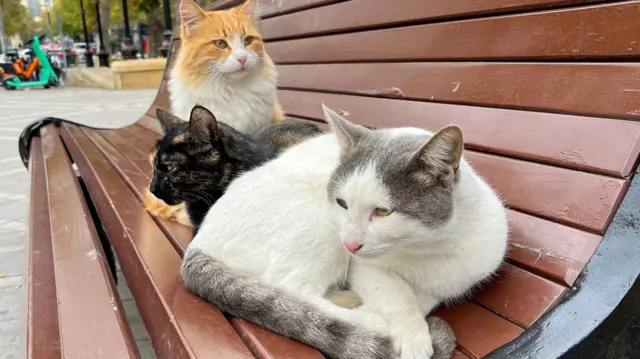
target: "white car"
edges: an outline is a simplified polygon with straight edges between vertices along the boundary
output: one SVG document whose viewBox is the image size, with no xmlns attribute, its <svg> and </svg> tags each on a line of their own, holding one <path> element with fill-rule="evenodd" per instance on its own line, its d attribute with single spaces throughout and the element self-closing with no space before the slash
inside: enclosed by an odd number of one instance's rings
<svg viewBox="0 0 640 359">
<path fill-rule="evenodd" d="M 83 42 L 76 42 L 78 43 L 74 43 L 72 51 L 78 56 L 78 61 L 81 62 L 86 62 L 87 44 Z"/>
</svg>

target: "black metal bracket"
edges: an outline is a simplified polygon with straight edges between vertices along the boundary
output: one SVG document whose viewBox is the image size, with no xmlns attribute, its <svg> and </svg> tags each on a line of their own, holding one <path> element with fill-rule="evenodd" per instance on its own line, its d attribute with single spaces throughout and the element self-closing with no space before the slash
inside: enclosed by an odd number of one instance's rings
<svg viewBox="0 0 640 359">
<path fill-rule="evenodd" d="M 101 128 L 89 126 L 63 119 L 54 117 L 44 117 L 26 126 L 20 135 L 18 141 L 18 148 L 20 157 L 24 166 L 28 169 L 29 153 L 32 138 L 39 137 L 41 128 L 48 125 L 52 124 L 58 128 L 64 123 L 66 123 L 81 127 L 99 130 L 103 130 L 106 128 Z"/>
</svg>

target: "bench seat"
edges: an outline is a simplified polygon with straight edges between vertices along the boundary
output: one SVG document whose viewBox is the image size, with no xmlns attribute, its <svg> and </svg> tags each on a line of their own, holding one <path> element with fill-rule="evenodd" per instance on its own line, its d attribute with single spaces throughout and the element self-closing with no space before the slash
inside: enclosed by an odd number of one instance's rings
<svg viewBox="0 0 640 359">
<path fill-rule="evenodd" d="M 640 1 L 609 2 L 582 0 L 432 0 L 286 0 L 272 0 L 259 23 L 269 52 L 276 62 L 280 73 L 278 98 L 287 116 L 327 127 L 322 121 L 320 102 L 339 110 L 348 118 L 368 127 L 415 126 L 433 130 L 454 122 L 465 131 L 466 158 L 499 194 L 508 207 L 509 235 L 508 258 L 493 280 L 483 285 L 468 299 L 435 311 L 453 327 L 459 343 L 454 358 L 597 358 L 640 317 L 637 259 L 640 255 L 640 185 L 636 175 L 640 153 L 640 52 Z M 29 167 L 32 176 L 30 297 L 34 312 L 49 313 L 44 321 L 30 311 L 30 345 L 60 345 L 77 322 L 67 320 L 69 303 L 54 303 L 78 289 L 73 268 L 88 269 L 96 286 L 84 288 L 85 297 L 102 298 L 79 310 L 104 310 L 105 333 L 111 342 L 93 342 L 137 357 L 119 302 L 101 254 L 95 227 L 101 228 L 115 252 L 159 359 L 190 358 L 324 358 L 314 349 L 223 313 L 187 291 L 179 280 L 180 259 L 191 238 L 191 229 L 150 216 L 141 203 L 152 172 L 147 158 L 161 131 L 155 109 L 170 109 L 167 80 L 181 41 L 176 33 L 158 95 L 146 114 L 135 124 L 115 130 L 101 130 L 66 124 L 44 127 L 31 144 Z M 60 252 L 62 237 L 83 238 L 82 246 Z M 214 1 L 214 8 L 236 6 L 241 0 Z M 93 250 L 100 260 L 91 262 L 84 254 Z M 56 288 L 38 285 L 55 280 Z M 75 163 L 79 177 L 74 174 L 70 163 Z M 61 253 L 72 257 L 73 267 Z"/>
</svg>

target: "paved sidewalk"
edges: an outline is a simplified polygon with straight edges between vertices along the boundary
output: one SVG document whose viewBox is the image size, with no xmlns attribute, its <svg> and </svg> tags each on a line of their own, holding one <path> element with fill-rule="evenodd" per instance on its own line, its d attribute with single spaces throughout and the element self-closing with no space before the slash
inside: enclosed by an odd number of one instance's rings
<svg viewBox="0 0 640 359">
<path fill-rule="evenodd" d="M 28 203 L 29 177 L 19 158 L 17 143 L 18 136 L 26 125 L 40 117 L 52 116 L 101 127 L 120 127 L 136 121 L 147 109 L 155 96 L 156 90 L 126 91 L 113 91 L 82 89 L 40 89 L 28 91 L 6 91 L 0 87 L 0 359 L 18 359 L 20 347 L 23 341 L 24 307 L 24 287 L 27 253 L 26 230 Z M 123 278 L 120 277 L 119 290 L 143 358 L 153 358 L 154 354 Z"/>
</svg>

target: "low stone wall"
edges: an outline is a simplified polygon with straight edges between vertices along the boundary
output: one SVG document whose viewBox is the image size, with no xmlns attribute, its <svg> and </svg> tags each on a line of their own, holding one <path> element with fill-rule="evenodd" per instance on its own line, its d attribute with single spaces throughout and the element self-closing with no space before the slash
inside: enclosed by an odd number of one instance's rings
<svg viewBox="0 0 640 359">
<path fill-rule="evenodd" d="M 113 72 L 114 84 L 114 89 L 151 89 L 158 88 L 161 82 L 166 64 L 166 59 L 139 59 L 137 60 L 128 60 L 116 61 L 111 64 L 111 68 Z"/>
<path fill-rule="evenodd" d="M 159 88 L 166 64 L 166 59 L 138 59 L 136 60 L 126 60 L 116 61 L 112 63 L 110 68 L 105 67 L 83 68 L 72 68 L 68 70 L 68 82 L 71 87 L 80 87 L 99 88 L 111 90 L 138 89 L 155 89 Z"/>
<path fill-rule="evenodd" d="M 67 82 L 69 86 L 74 87 L 94 88 L 111 90 L 115 90 L 113 72 L 110 68 L 102 67 L 96 68 L 69 68 L 67 74 Z"/>
</svg>

